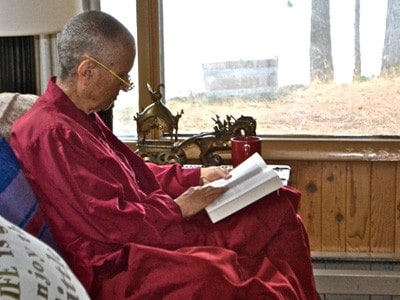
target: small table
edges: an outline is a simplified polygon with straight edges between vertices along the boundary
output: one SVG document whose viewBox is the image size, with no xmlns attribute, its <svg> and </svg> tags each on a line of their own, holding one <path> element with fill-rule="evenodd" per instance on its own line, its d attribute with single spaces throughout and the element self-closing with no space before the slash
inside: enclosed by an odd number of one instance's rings
<svg viewBox="0 0 400 300">
<path fill-rule="evenodd" d="M 287 185 L 289 181 L 290 177 L 291 167 L 287 165 L 267 165 L 273 168 L 278 174 L 283 184 L 283 185 Z"/>
</svg>

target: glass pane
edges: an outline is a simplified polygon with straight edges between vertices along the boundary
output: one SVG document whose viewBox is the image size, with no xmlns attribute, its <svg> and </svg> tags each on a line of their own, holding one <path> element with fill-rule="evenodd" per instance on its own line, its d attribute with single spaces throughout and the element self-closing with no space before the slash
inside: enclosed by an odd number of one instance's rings
<svg viewBox="0 0 400 300">
<path fill-rule="evenodd" d="M 352 82 L 354 66 L 354 41 L 355 1 L 330 1 L 331 35 L 335 84 L 310 84 L 310 58 L 311 0 L 217 0 L 164 0 L 163 5 L 165 84 L 166 105 L 173 113 L 185 110 L 179 121 L 179 133 L 195 133 L 212 131 L 219 117 L 222 122 L 230 115 L 235 119 L 242 115 L 254 117 L 257 122 L 257 134 L 376 135 L 395 135 L 398 131 L 397 121 L 400 116 L 399 102 L 400 92 L 399 84 L 394 80 L 378 79 L 380 71 L 385 32 L 387 1 L 377 0 L 361 1 L 361 14 L 360 32 L 362 72 L 357 81 Z"/>
<path fill-rule="evenodd" d="M 135 88 L 128 92 L 121 91 L 114 105 L 113 112 L 113 132 L 118 136 L 122 138 L 135 137 L 137 136 L 136 123 L 133 118 L 138 110 L 138 92 L 137 88 Z M 112 15 L 128 28 L 131 31 L 135 38 L 137 37 L 136 20 L 136 0 L 119 0 L 117 3 L 113 0 L 101 0 L 101 10 L 106 12 Z M 130 74 L 131 78 L 134 83 L 138 82 L 138 69 L 137 65 L 138 57 L 136 56 L 135 62 Z"/>
</svg>

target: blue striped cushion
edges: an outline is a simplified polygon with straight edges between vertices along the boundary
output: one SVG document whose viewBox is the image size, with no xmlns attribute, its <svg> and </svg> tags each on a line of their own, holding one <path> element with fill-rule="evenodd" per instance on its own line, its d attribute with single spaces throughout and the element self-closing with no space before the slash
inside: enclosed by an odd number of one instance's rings
<svg viewBox="0 0 400 300">
<path fill-rule="evenodd" d="M 17 225 L 38 238 L 55 249 L 57 249 L 48 227 L 44 221 L 40 211 L 38 201 L 25 177 L 13 152 L 7 141 L 2 137 L 0 137 L 0 215 L 11 222 Z"/>
</svg>

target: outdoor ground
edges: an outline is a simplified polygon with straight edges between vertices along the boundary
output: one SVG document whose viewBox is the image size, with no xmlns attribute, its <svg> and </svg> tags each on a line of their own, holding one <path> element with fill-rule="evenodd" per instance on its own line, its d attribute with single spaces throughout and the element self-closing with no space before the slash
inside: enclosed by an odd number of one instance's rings
<svg viewBox="0 0 400 300">
<path fill-rule="evenodd" d="M 222 100 L 208 100 L 203 96 L 199 98 L 191 97 L 168 100 L 166 105 L 174 115 L 183 108 L 184 112 L 179 122 L 179 133 L 190 132 L 198 132 L 199 126 L 204 131 L 212 131 L 215 123 L 212 119 L 218 114 L 223 120 L 228 114 L 237 118 L 242 115 L 254 117 L 257 121 L 257 133 L 276 134 L 307 134 L 348 135 L 398 135 L 400 131 L 400 78 L 394 79 L 371 79 L 350 84 L 333 84 L 291 87 L 282 88 L 275 99 L 264 99 L 249 98 L 245 100 L 232 99 Z"/>
</svg>

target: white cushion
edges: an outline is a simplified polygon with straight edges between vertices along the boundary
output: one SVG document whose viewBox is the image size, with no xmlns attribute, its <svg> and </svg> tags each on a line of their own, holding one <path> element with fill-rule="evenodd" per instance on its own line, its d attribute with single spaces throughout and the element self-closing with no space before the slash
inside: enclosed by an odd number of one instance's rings
<svg viewBox="0 0 400 300">
<path fill-rule="evenodd" d="M 72 272 L 65 262 L 53 249 L 12 223 L 0 216 L 0 281 L 4 284 L 0 284 L 0 299 L 90 299 L 84 288 Z"/>
</svg>

